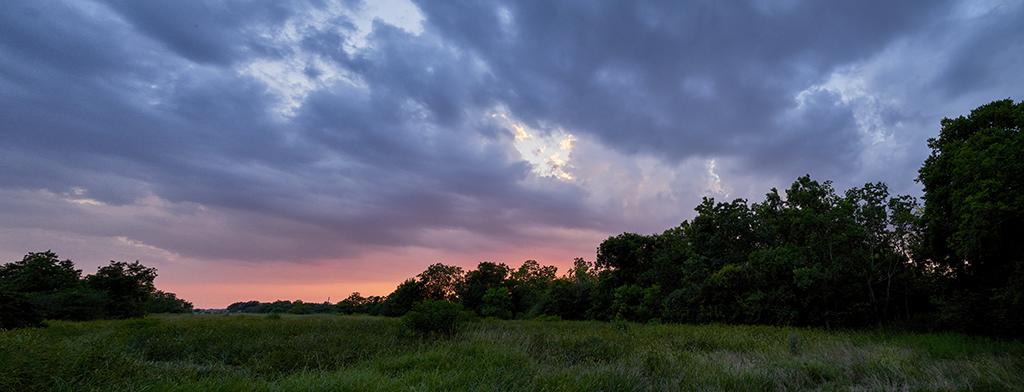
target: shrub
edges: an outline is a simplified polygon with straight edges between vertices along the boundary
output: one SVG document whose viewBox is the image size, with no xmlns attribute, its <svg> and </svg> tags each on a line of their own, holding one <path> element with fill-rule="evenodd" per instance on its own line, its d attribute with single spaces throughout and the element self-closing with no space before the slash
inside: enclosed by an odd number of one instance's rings
<svg viewBox="0 0 1024 392">
<path fill-rule="evenodd" d="M 494 317 L 502 319 L 508 319 L 512 317 L 512 300 L 507 290 L 502 287 L 495 287 L 487 290 L 482 300 L 483 305 L 480 315 L 486 317 Z"/>
<path fill-rule="evenodd" d="M 402 321 L 406 326 L 416 333 L 424 335 L 433 335 L 450 336 L 455 334 L 461 325 L 467 320 L 463 314 L 461 305 L 445 300 L 435 300 L 427 299 L 420 302 L 414 303 L 410 312 L 403 316 Z"/>
<path fill-rule="evenodd" d="M 30 327 L 38 327 L 45 326 L 42 315 L 34 306 L 28 296 L 22 293 L 7 291 L 0 287 L 0 329 L 6 329 Z"/>
</svg>

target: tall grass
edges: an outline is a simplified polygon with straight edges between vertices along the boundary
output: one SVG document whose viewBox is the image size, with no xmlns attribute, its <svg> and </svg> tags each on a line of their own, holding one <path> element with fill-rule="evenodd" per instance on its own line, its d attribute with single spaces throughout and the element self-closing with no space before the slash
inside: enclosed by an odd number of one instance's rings
<svg viewBox="0 0 1024 392">
<path fill-rule="evenodd" d="M 409 331 L 396 319 L 323 315 L 283 315 L 279 320 L 252 316 L 162 315 L 127 321 L 52 322 L 50 328 L 0 331 L 0 391 L 56 390 L 173 391 L 289 391 L 293 390 L 372 391 L 604 391 L 717 390 L 742 391 L 847 390 L 953 391 L 1014 390 L 1024 384 L 1024 345 L 1016 342 L 1000 342 L 954 334 L 931 335 L 872 332 L 836 332 L 776 327 L 707 325 L 646 325 L 589 322 L 489 321 L 472 323 L 451 338 L 427 338 Z"/>
</svg>

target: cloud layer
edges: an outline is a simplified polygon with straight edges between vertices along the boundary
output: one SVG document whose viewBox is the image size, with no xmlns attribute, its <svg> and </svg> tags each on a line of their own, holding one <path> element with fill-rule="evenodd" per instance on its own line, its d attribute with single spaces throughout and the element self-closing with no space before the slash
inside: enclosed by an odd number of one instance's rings
<svg viewBox="0 0 1024 392">
<path fill-rule="evenodd" d="M 28 252 L 52 248 L 67 257 L 101 261 L 136 250 L 183 283 L 191 275 L 176 272 L 175 260 L 213 267 L 254 263 L 388 269 L 403 265 L 393 282 L 435 261 L 471 264 L 481 258 L 501 260 L 534 248 L 540 257 L 566 257 L 553 249 L 593 249 L 601 238 L 624 231 L 656 232 L 689 218 L 701 197 L 758 199 L 771 187 L 785 187 L 801 174 L 835 181 L 839 189 L 882 180 L 899 193 L 919 194 L 915 173 L 928 152 L 924 140 L 937 134 L 939 120 L 1024 91 L 1024 6 L 1014 1 L 826 2 L 757 0 L 727 4 L 699 1 L 571 2 L 531 1 L 419 2 L 86 1 L 46 2 L 11 0 L 0 5 L 0 227 L 0 256 L 13 260 Z M 416 249 L 432 260 L 408 260 Z M 73 245 L 87 241 L 107 247 Z M 572 260 L 541 260 L 562 265 Z"/>
</svg>

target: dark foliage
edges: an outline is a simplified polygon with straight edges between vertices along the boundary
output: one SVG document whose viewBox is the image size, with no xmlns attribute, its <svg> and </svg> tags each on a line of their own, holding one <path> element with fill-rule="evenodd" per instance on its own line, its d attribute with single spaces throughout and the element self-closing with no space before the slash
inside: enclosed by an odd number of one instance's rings
<svg viewBox="0 0 1024 392">
<path fill-rule="evenodd" d="M 106 318 L 129 318 L 142 316 L 149 312 L 191 312 L 192 304 L 177 298 L 175 294 L 157 291 L 153 283 L 157 275 L 154 268 L 145 267 L 137 261 L 132 263 L 112 261 L 109 266 L 99 268 L 96 274 L 82 277 L 81 270 L 75 270 L 72 260 L 61 260 L 51 251 L 27 254 L 21 261 L 0 265 L 0 327 L 7 328 L 41 326 L 44 319 L 83 321 Z"/>
<path fill-rule="evenodd" d="M 104 310 L 107 317 L 118 318 L 133 318 L 145 315 L 147 304 L 156 290 L 153 283 L 157 275 L 156 269 L 145 267 L 137 261 L 132 263 L 111 261 L 109 265 L 98 269 L 97 273 L 86 278 L 87 286 L 100 292 L 106 293 L 107 299 L 104 303 Z"/>
<path fill-rule="evenodd" d="M 449 301 L 427 299 L 413 304 L 412 310 L 406 313 L 402 319 L 403 323 L 414 332 L 424 335 L 430 335 L 451 336 L 458 332 L 460 325 L 468 320 L 464 313 L 461 305 Z"/>
<path fill-rule="evenodd" d="M 32 303 L 31 299 L 25 294 L 0 288 L 0 329 L 7 329 L 43 326 L 43 316 Z"/>
<path fill-rule="evenodd" d="M 922 263 L 939 277 L 941 291 L 937 297 L 942 308 L 942 318 L 951 327 L 962 331 L 1018 337 L 1024 337 L 1024 232 L 1024 102 L 1015 103 L 1009 99 L 990 103 L 973 110 L 969 116 L 943 120 L 939 137 L 927 140 L 932 152 L 920 170 L 918 180 L 925 188 L 921 254 Z"/>
<path fill-rule="evenodd" d="M 177 298 L 176 294 L 157 290 L 152 296 L 147 306 L 147 313 L 193 313 L 193 304 L 183 299 Z"/>
<path fill-rule="evenodd" d="M 250 313 L 278 313 L 301 314 L 311 314 L 334 313 L 339 312 L 339 307 L 328 302 L 318 303 L 308 303 L 298 300 L 293 302 L 288 300 L 276 300 L 278 301 L 264 303 L 257 301 L 237 302 L 233 303 L 226 308 L 229 312 Z"/>
<path fill-rule="evenodd" d="M 29 253 L 20 261 L 6 264 L 0 267 L 0 280 L 5 288 L 16 292 L 27 293 L 53 293 L 77 286 L 80 282 L 81 276 L 81 270 L 76 270 L 71 260 L 60 260 L 56 254 L 50 251 L 35 253 Z"/>
</svg>

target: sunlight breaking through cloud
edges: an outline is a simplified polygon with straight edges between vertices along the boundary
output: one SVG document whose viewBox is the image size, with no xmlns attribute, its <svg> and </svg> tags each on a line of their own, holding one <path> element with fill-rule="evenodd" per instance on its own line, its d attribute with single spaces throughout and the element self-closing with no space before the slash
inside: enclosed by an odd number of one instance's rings
<svg viewBox="0 0 1024 392">
<path fill-rule="evenodd" d="M 533 129 L 504 113 L 495 113 L 490 116 L 501 121 L 506 129 L 514 134 L 514 146 L 524 160 L 531 164 L 533 173 L 545 177 L 550 177 L 565 181 L 572 181 L 575 177 L 570 173 L 571 169 L 570 161 L 574 141 L 578 140 L 575 136 L 559 128 L 548 130 L 546 135 L 541 131 Z"/>
</svg>

